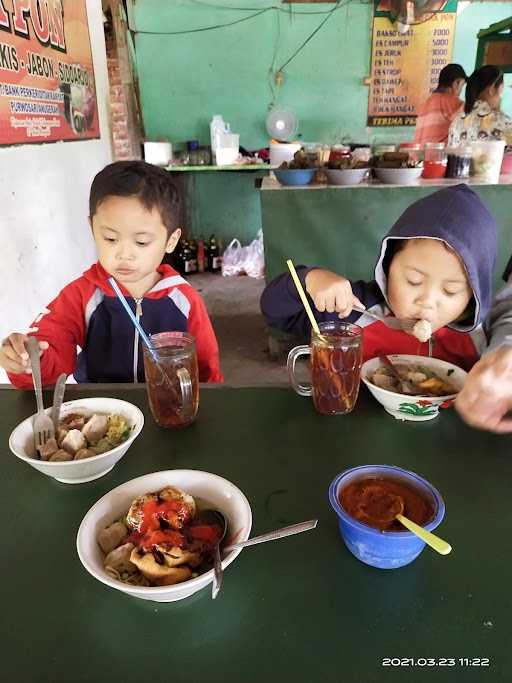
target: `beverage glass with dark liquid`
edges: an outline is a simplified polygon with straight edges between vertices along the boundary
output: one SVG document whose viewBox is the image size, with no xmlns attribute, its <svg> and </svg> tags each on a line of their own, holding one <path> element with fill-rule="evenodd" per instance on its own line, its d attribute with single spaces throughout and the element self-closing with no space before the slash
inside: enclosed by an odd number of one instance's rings
<svg viewBox="0 0 512 683">
<path fill-rule="evenodd" d="M 166 332 L 152 335 L 150 339 L 154 352 L 144 347 L 144 363 L 148 397 L 151 411 L 156 422 L 159 426 L 169 428 L 180 428 L 188 426 L 194 421 L 197 414 L 199 400 L 198 367 L 195 343 L 194 337 L 184 332 Z M 154 356 L 155 352 L 158 358 L 157 363 Z"/>
<path fill-rule="evenodd" d="M 290 351 L 287 364 L 289 377 L 294 390 L 301 396 L 312 396 L 316 412 L 327 415 L 340 415 L 349 413 L 353 410 L 358 396 L 362 361 L 362 327 L 349 323 L 333 321 L 319 324 L 320 336 L 312 329 L 310 346 L 298 346 Z M 303 355 L 311 355 L 311 385 L 303 385 L 298 382 L 295 373 L 296 360 Z"/>
</svg>

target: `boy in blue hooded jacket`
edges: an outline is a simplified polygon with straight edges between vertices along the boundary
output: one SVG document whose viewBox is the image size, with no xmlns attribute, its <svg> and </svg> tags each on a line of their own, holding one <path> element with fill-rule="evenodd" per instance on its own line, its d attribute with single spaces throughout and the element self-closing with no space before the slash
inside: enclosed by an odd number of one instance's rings
<svg viewBox="0 0 512 683">
<path fill-rule="evenodd" d="M 300 266 L 297 272 L 314 308 L 317 321 L 322 322 L 343 318 L 364 328 L 363 356 L 364 360 L 384 354 L 397 353 L 433 356 L 453 363 L 467 370 L 477 361 L 486 343 L 482 325 L 490 304 L 492 293 L 492 275 L 496 254 L 497 229 L 494 219 L 477 195 L 467 185 L 459 184 L 436 192 L 412 204 L 383 239 L 372 282 L 350 281 L 340 275 L 323 269 Z M 261 299 L 261 309 L 269 325 L 286 331 L 310 334 L 310 325 L 291 277 L 286 274 L 277 278 L 266 287 Z M 422 341 L 405 331 L 392 329 L 368 315 L 352 309 L 357 304 L 378 315 L 421 321 L 421 332 L 428 330 L 430 339 Z"/>
</svg>

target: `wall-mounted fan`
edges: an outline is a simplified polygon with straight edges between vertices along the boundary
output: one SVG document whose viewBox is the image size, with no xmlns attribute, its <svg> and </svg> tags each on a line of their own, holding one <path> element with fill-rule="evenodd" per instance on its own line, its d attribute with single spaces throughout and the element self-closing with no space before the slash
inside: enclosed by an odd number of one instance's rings
<svg viewBox="0 0 512 683">
<path fill-rule="evenodd" d="M 298 121 L 294 112 L 288 109 L 282 108 L 274 108 L 269 113 L 266 119 L 266 128 L 269 135 L 274 139 L 280 142 L 285 142 L 294 139 L 298 129 Z"/>
</svg>

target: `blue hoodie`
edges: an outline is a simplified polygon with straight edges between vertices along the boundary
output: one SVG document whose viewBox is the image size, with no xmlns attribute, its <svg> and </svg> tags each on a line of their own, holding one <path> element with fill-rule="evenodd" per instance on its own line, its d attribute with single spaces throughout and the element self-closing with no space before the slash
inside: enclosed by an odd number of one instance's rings
<svg viewBox="0 0 512 683">
<path fill-rule="evenodd" d="M 406 209 L 382 241 L 374 273 L 375 280 L 351 282 L 353 293 L 370 311 L 386 315 L 392 315 L 387 302 L 387 276 L 383 266 L 386 252 L 391 240 L 425 238 L 442 240 L 457 253 L 464 264 L 474 296 L 474 317 L 463 324 L 453 323 L 436 331 L 433 337 L 433 355 L 468 369 L 475 363 L 487 343 L 481 325 L 488 311 L 492 295 L 492 275 L 496 256 L 497 230 L 495 221 L 476 193 L 463 183 L 438 191 L 416 202 Z M 283 330 L 310 335 L 310 325 L 290 276 L 285 274 L 277 278 L 266 287 L 261 299 L 261 309 L 269 325 Z M 365 327 L 363 356 L 365 360 L 386 353 L 403 353 L 429 355 L 429 342 L 421 343 L 403 331 L 392 330 L 369 316 L 354 311 L 346 320 Z M 312 306 L 318 322 L 339 319 L 336 313 L 320 313 Z M 297 270 L 303 285 L 310 268 L 301 265 Z"/>
</svg>

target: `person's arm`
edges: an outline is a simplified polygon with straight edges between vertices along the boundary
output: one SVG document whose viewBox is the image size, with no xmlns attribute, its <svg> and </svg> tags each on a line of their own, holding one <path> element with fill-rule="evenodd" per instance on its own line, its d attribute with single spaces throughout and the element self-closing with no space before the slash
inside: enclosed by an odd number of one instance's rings
<svg viewBox="0 0 512 683">
<path fill-rule="evenodd" d="M 296 268 L 299 279 L 307 295 L 317 321 L 321 322 L 346 318 L 351 323 L 359 317 L 361 313 L 352 313 L 354 305 L 364 306 L 353 292 L 353 286 L 349 280 L 333 272 L 322 269 L 300 266 Z M 291 276 L 286 273 L 273 280 L 264 290 L 260 302 L 262 312 L 269 326 L 288 332 L 293 332 L 305 335 L 309 335 L 311 328 L 310 322 Z M 357 295 L 359 290 L 354 286 Z"/>
<path fill-rule="evenodd" d="M 485 324 L 486 332 L 489 342 L 483 356 L 470 371 L 466 382 L 455 403 L 457 410 L 467 423 L 475 427 L 499 433 L 512 432 L 512 418 L 506 417 L 508 412 L 512 410 L 512 277 L 507 284 L 496 296 Z"/>
<path fill-rule="evenodd" d="M 188 320 L 188 330 L 195 338 L 198 361 L 199 377 L 199 381 L 204 382 L 223 382 L 223 376 L 220 368 L 219 351 L 217 340 L 205 305 L 203 300 L 199 294 L 193 290 L 191 292 L 187 290 L 187 297 L 191 303 L 191 307 Z"/>
<path fill-rule="evenodd" d="M 36 319 L 32 325 L 29 335 L 34 336 L 42 343 L 41 368 L 42 382 L 43 386 L 54 384 L 61 373 L 71 374 L 75 369 L 77 350 L 77 346 L 83 347 L 85 342 L 85 320 L 80 290 L 76 283 L 72 283 L 65 288 Z M 23 389 L 33 387 L 31 373 L 23 372 L 8 372 L 8 377 L 13 385 Z"/>
</svg>

